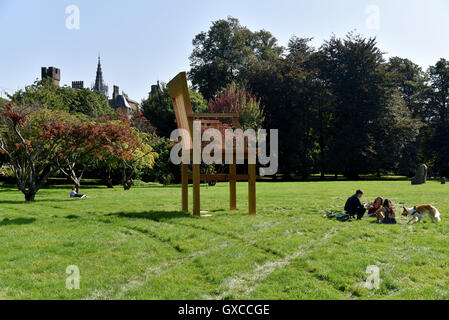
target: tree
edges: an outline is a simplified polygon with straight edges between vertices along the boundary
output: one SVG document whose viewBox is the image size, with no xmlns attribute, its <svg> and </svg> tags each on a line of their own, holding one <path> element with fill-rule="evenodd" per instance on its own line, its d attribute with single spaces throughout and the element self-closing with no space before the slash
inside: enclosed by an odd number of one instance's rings
<svg viewBox="0 0 449 320">
<path fill-rule="evenodd" d="M 9 97 L 14 104 L 21 105 L 34 105 L 44 107 L 53 110 L 62 110 L 74 114 L 83 114 L 95 118 L 109 115 L 113 115 L 113 109 L 110 107 L 106 98 L 97 92 L 88 89 L 76 90 L 69 87 L 59 87 L 54 84 L 51 79 L 45 79 L 41 81 L 37 81 L 32 85 L 28 86 L 23 90 L 19 90 Z"/>
<path fill-rule="evenodd" d="M 15 175 L 19 189 L 25 196 L 25 201 L 34 201 L 36 194 L 42 186 L 46 183 L 48 178 L 56 172 L 57 168 L 55 159 L 57 146 L 57 141 L 45 141 L 37 137 L 42 125 L 58 115 L 48 110 L 39 110 L 15 105 L 11 103 L 1 108 L 0 117 L 0 152 L 6 155 Z"/>
<path fill-rule="evenodd" d="M 411 113 L 414 118 L 422 118 L 426 106 L 426 96 L 428 93 L 428 88 L 426 84 L 428 77 L 421 67 L 414 63 L 410 60 L 397 57 L 391 57 L 387 66 L 387 70 L 393 80 L 395 85 L 400 92 L 402 97 Z"/>
<path fill-rule="evenodd" d="M 234 83 L 229 85 L 229 86 L 213 99 L 210 100 L 209 105 L 209 111 L 212 113 L 239 113 L 239 122 L 244 130 L 253 129 L 257 131 L 262 128 L 262 124 L 264 120 L 263 110 L 260 99 L 246 90 L 244 87 L 240 88 Z"/>
<path fill-rule="evenodd" d="M 125 190 L 129 190 L 134 183 L 133 181 L 136 177 L 140 177 L 145 169 L 151 169 L 154 167 L 156 160 L 159 156 L 157 152 L 155 152 L 151 144 L 152 135 L 135 131 L 139 143 L 138 147 L 133 150 L 132 159 L 122 159 L 122 183 Z"/>
<path fill-rule="evenodd" d="M 88 123 L 90 136 L 88 146 L 93 152 L 93 156 L 99 168 L 104 168 L 107 175 L 105 179 L 111 187 L 110 175 L 113 169 L 118 169 L 121 173 L 121 180 L 125 190 L 129 190 L 133 184 L 133 180 L 137 170 L 147 167 L 152 168 L 158 155 L 154 152 L 152 147 L 148 144 L 149 134 L 144 133 L 140 133 L 137 129 L 132 127 L 130 120 L 115 120 L 102 123 Z"/>
<path fill-rule="evenodd" d="M 97 151 L 101 150 L 104 146 L 105 141 L 101 137 L 101 133 L 96 128 L 96 123 L 83 123 L 78 119 L 69 115 L 68 117 L 55 119 L 48 123 L 42 125 L 42 130 L 39 134 L 40 139 L 56 142 L 56 162 L 59 170 L 65 175 L 73 181 L 78 190 L 81 185 L 81 181 L 86 170 L 93 165 Z"/>
<path fill-rule="evenodd" d="M 449 141 L 447 137 L 449 136 L 449 60 L 441 59 L 434 65 L 429 68 L 430 87 L 428 107 L 425 109 L 424 118 L 429 127 L 426 131 L 427 135 L 423 155 L 423 159 L 431 163 L 434 170 L 444 176 L 449 176 Z"/>
<path fill-rule="evenodd" d="M 157 182 L 162 184 L 167 185 L 180 180 L 180 173 L 179 166 L 173 164 L 170 158 L 170 152 L 175 143 L 169 139 L 164 137 L 160 137 L 155 134 L 148 137 L 149 139 L 148 143 L 153 147 L 154 151 L 158 154 L 158 158 L 153 168 L 144 168 L 142 175 L 143 180 L 149 182 Z"/>
<path fill-rule="evenodd" d="M 10 101 L 0 97 L 0 107 L 7 105 L 9 102 Z"/>
<path fill-rule="evenodd" d="M 313 110 L 313 98 L 311 91 L 314 75 L 309 69 L 314 49 L 308 45 L 309 39 L 301 39 L 293 38 L 286 57 L 271 60 L 253 59 L 242 71 L 241 77 L 247 84 L 248 88 L 258 96 L 264 106 L 265 122 L 265 129 L 279 129 L 279 156 L 281 160 L 279 169 L 288 178 L 293 174 L 298 174 L 305 178 L 309 175 L 314 165 L 314 156 L 316 152 L 316 141 L 314 136 L 313 125 L 315 117 Z M 302 46 L 297 46 L 301 40 Z"/>
<path fill-rule="evenodd" d="M 242 68 L 251 57 L 259 58 L 265 60 L 279 57 L 284 49 L 277 45 L 277 40 L 268 32 L 264 30 L 253 32 L 241 25 L 237 19 L 229 17 L 225 20 L 218 20 L 213 22 L 208 32 L 202 32 L 195 37 L 193 41 L 194 49 L 190 57 L 191 69 L 189 75 L 191 81 L 195 88 L 199 90 L 207 100 L 214 97 L 217 92 L 225 87 L 232 82 L 237 80 L 240 72 Z"/>
<path fill-rule="evenodd" d="M 360 36 L 351 33 L 344 39 L 332 38 L 324 44 L 321 50 L 324 54 L 325 64 L 322 74 L 329 83 L 334 97 L 335 115 L 332 129 L 334 133 L 330 150 L 335 160 L 335 170 L 343 173 L 350 178 L 357 178 L 360 173 L 377 171 L 382 165 L 382 160 L 377 157 L 376 141 L 384 141 L 384 146 L 396 143 L 390 140 L 386 141 L 379 128 L 386 127 L 383 116 L 390 114 L 389 109 L 397 107 L 391 103 L 395 93 L 394 86 L 388 78 L 382 53 L 377 47 L 375 38 L 366 39 Z"/>
<path fill-rule="evenodd" d="M 168 89 L 165 84 L 162 83 L 161 90 L 154 94 L 150 93 L 148 99 L 144 100 L 142 103 L 143 116 L 150 121 L 155 128 L 158 135 L 160 136 L 169 138 L 173 130 L 177 129 L 176 119 L 173 108 L 173 103 L 168 91 Z M 208 106 L 202 95 L 194 90 L 190 90 L 190 95 L 192 108 L 195 113 L 200 113 L 208 111 Z"/>
</svg>

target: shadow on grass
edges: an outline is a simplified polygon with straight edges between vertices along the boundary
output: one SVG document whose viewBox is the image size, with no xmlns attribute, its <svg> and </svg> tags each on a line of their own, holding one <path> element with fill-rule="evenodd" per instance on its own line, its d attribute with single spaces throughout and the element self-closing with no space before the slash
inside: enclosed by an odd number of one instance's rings
<svg viewBox="0 0 449 320">
<path fill-rule="evenodd" d="M 34 223 L 37 220 L 34 218 L 20 218 L 9 220 L 11 219 L 5 218 L 4 220 L 0 222 L 0 226 L 17 225 L 26 225 Z"/>
<path fill-rule="evenodd" d="M 75 201 L 71 199 L 36 199 L 35 201 L 31 202 L 27 202 L 24 200 L 0 200 L 0 205 L 3 204 L 24 204 L 43 203 L 55 203 L 62 202 Z"/>
<path fill-rule="evenodd" d="M 64 218 L 71 220 L 79 219 L 81 217 L 77 215 L 69 215 Z"/>
<path fill-rule="evenodd" d="M 125 212 L 115 213 L 104 215 L 111 217 L 115 216 L 120 218 L 137 219 L 144 219 L 153 221 L 157 222 L 183 218 L 195 218 L 189 214 L 184 212 L 168 211 L 147 211 L 145 212 L 137 212 L 127 213 Z"/>
</svg>

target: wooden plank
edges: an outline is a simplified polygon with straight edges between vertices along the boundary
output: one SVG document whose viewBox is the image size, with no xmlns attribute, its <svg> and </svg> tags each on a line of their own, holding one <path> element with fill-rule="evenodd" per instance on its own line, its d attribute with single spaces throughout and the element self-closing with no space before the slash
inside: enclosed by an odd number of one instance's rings
<svg viewBox="0 0 449 320">
<path fill-rule="evenodd" d="M 195 119 L 208 118 L 230 118 L 230 119 L 239 117 L 239 115 L 235 113 L 204 113 L 202 114 L 189 114 L 188 117 L 195 118 Z"/>
<path fill-rule="evenodd" d="M 232 211 L 237 209 L 236 202 L 236 183 L 237 179 L 236 168 L 235 160 L 234 159 L 233 164 L 230 165 L 230 210 Z"/>
<path fill-rule="evenodd" d="M 193 212 L 195 216 L 200 216 L 200 169 L 200 165 L 198 164 L 193 164 Z"/>
<path fill-rule="evenodd" d="M 252 215 L 256 215 L 256 165 L 254 164 L 249 164 L 248 167 L 249 178 L 248 182 L 249 210 L 249 214 Z"/>
<path fill-rule="evenodd" d="M 193 135 L 192 134 L 193 128 L 191 118 L 190 120 L 189 115 L 194 114 L 191 106 L 189 89 L 188 89 L 186 72 L 181 72 L 172 80 L 167 85 L 169 93 L 172 99 L 174 111 L 178 126 L 178 129 L 184 129 L 188 131 L 190 136 L 184 135 L 182 137 L 182 141 L 184 149 L 191 149 Z"/>
<path fill-rule="evenodd" d="M 183 212 L 187 212 L 189 211 L 188 204 L 188 186 L 189 182 L 188 171 L 188 166 L 187 164 L 183 164 L 181 165 L 182 185 L 182 210 Z"/>
<path fill-rule="evenodd" d="M 201 174 L 200 177 L 200 181 L 203 182 L 215 181 L 219 182 L 223 182 L 230 181 L 232 177 L 228 174 Z M 248 175 L 236 175 L 236 181 L 248 181 L 249 177 Z M 193 180 L 193 175 L 188 175 L 189 182 Z"/>
</svg>

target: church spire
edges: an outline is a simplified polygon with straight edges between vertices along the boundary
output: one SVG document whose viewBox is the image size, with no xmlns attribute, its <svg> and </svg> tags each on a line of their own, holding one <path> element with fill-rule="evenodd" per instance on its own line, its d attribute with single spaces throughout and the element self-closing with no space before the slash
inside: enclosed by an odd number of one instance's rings
<svg viewBox="0 0 449 320">
<path fill-rule="evenodd" d="M 101 93 L 106 97 L 108 97 L 108 88 L 105 84 L 103 79 L 103 75 L 102 71 L 100 55 L 98 57 L 98 64 L 97 68 L 95 84 L 94 85 L 93 90 Z"/>
</svg>

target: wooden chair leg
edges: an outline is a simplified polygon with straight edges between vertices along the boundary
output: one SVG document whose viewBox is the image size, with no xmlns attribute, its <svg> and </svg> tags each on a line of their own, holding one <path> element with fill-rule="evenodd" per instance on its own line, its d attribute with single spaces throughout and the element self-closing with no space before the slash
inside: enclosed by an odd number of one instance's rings
<svg viewBox="0 0 449 320">
<path fill-rule="evenodd" d="M 248 182 L 249 210 L 249 214 L 252 215 L 256 215 L 256 165 L 254 164 L 249 164 L 248 167 L 249 178 Z"/>
<path fill-rule="evenodd" d="M 234 160 L 234 163 L 230 165 L 230 210 L 235 210 L 237 209 L 236 202 L 236 165 Z"/>
<path fill-rule="evenodd" d="M 188 186 L 189 182 L 188 173 L 188 165 L 186 164 L 182 164 L 181 166 L 182 186 L 182 210 L 183 212 L 187 212 L 189 211 L 188 204 Z"/>
<path fill-rule="evenodd" d="M 201 215 L 200 210 L 200 165 L 198 164 L 193 164 L 193 212 L 195 216 L 199 216 Z"/>
</svg>

